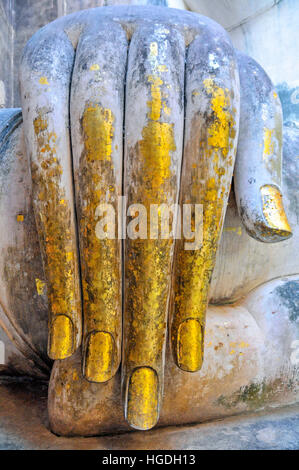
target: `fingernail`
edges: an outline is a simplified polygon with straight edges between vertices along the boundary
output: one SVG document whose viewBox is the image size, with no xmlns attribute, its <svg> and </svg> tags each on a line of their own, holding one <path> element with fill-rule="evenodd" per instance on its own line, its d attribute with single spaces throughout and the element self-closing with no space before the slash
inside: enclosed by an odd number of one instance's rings
<svg viewBox="0 0 299 470">
<path fill-rule="evenodd" d="M 278 188 L 273 185 L 265 185 L 260 188 L 262 199 L 262 204 L 263 214 L 269 226 L 270 230 L 283 239 L 288 238 L 292 235 L 292 231 L 287 218 L 283 205 L 282 200 L 282 196 Z"/>
<path fill-rule="evenodd" d="M 155 426 L 158 420 L 158 377 L 155 371 L 148 367 L 141 367 L 134 370 L 130 379 L 128 392 L 127 413 L 127 420 L 131 427 L 142 430 L 147 430 Z"/>
<path fill-rule="evenodd" d="M 65 315 L 59 315 L 53 318 L 50 329 L 48 353 L 49 357 L 54 360 L 63 359 L 72 355 L 74 351 L 74 329 L 73 324 L 70 318 Z"/>
<path fill-rule="evenodd" d="M 88 337 L 86 351 L 84 373 L 86 379 L 93 382 L 107 382 L 112 376 L 112 371 L 115 348 L 114 339 L 110 333 L 100 331 L 91 333 Z"/>
<path fill-rule="evenodd" d="M 188 319 L 181 323 L 178 330 L 177 343 L 177 358 L 179 367 L 183 370 L 190 372 L 196 372 L 201 368 L 203 359 L 202 350 L 202 329 L 200 324 L 198 320 L 194 319 Z"/>
</svg>

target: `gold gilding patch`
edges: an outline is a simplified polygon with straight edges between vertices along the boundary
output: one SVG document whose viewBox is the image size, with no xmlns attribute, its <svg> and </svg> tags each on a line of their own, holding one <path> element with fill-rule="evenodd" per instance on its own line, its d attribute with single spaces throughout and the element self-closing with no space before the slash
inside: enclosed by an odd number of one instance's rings
<svg viewBox="0 0 299 470">
<path fill-rule="evenodd" d="M 114 128 L 114 116 L 111 110 L 92 103 L 85 108 L 82 120 L 82 127 L 84 143 L 84 150 L 80 160 L 79 180 L 80 192 L 80 235 L 83 294 L 85 326 L 85 335 L 92 331 L 104 331 L 111 335 L 103 337 L 104 333 L 97 333 L 89 339 L 88 354 L 85 371 L 88 379 L 95 382 L 108 380 L 115 373 L 118 363 L 117 339 L 121 331 L 121 259 L 120 242 L 116 239 L 99 239 L 96 235 L 96 228 L 98 220 L 96 216 L 98 206 L 102 203 L 108 203 L 112 204 L 117 215 L 117 199 L 118 193 L 112 159 Z M 115 348 L 108 345 L 108 338 L 115 342 Z"/>
<path fill-rule="evenodd" d="M 224 89 L 216 85 L 212 79 L 205 79 L 204 83 L 207 93 L 212 95 L 211 100 L 211 107 L 214 113 L 214 119 L 208 130 L 208 143 L 210 146 L 221 150 L 224 157 L 229 153 L 229 138 L 232 133 L 232 129 L 233 119 L 231 113 L 229 112 L 230 100 L 228 89 Z"/>
<path fill-rule="evenodd" d="M 160 72 L 167 72 L 168 70 L 167 66 L 163 64 L 162 65 L 158 65 L 157 70 Z"/>
<path fill-rule="evenodd" d="M 98 71 L 100 68 L 98 64 L 93 64 L 90 66 L 90 70 L 93 71 Z"/>
<path fill-rule="evenodd" d="M 72 322 L 67 316 L 63 315 L 58 315 L 52 319 L 50 330 L 49 345 L 48 352 L 49 350 L 49 357 L 54 360 L 59 359 L 63 359 L 68 357 L 72 355 L 74 347 L 74 330 Z"/>
<path fill-rule="evenodd" d="M 36 288 L 38 295 L 44 295 L 45 291 L 46 283 L 43 281 L 37 278 L 35 280 L 36 284 Z"/>
<path fill-rule="evenodd" d="M 161 85 L 163 85 L 163 81 L 158 76 L 154 76 L 150 75 L 148 78 L 149 83 L 151 83 L 151 95 L 152 99 L 148 103 L 149 109 L 150 107 L 149 118 L 151 120 L 156 121 L 160 119 L 161 113 L 162 102 Z"/>
<path fill-rule="evenodd" d="M 275 234 L 284 238 L 288 238 L 292 233 L 283 205 L 282 200 L 282 196 L 278 188 L 272 185 L 265 185 L 260 188 L 262 199 L 262 207 L 264 216 L 269 226 Z"/>
<path fill-rule="evenodd" d="M 40 84 L 45 85 L 49 85 L 47 78 L 48 77 L 43 77 L 45 76 L 41 77 L 40 76 L 39 82 Z"/>
<path fill-rule="evenodd" d="M 157 423 L 158 417 L 158 378 L 156 372 L 152 369 L 148 367 L 142 367 L 133 371 L 129 382 L 127 412 L 127 420 L 132 427 L 142 430 L 147 430 L 153 427 Z"/>
<path fill-rule="evenodd" d="M 174 141 L 173 126 L 167 123 L 163 123 L 150 121 L 147 126 L 143 130 L 142 135 L 143 139 L 140 142 L 140 149 L 143 156 L 147 174 L 151 181 L 151 191 L 157 195 L 162 187 L 164 182 L 171 177 L 170 167 L 171 161 L 170 152 L 175 150 L 176 148 Z"/>
<path fill-rule="evenodd" d="M 87 159 L 92 162 L 95 160 L 110 160 L 112 151 L 112 142 L 114 130 L 113 125 L 114 117 L 110 109 L 103 108 L 97 105 L 93 106 L 90 106 L 85 109 L 83 117 L 83 130 L 86 136 L 84 143 Z"/>
<path fill-rule="evenodd" d="M 105 382 L 111 378 L 113 362 L 114 348 L 115 347 L 113 338 L 109 333 L 103 332 L 93 332 L 88 336 L 86 354 L 84 375 L 88 380 L 96 382 Z"/>
<path fill-rule="evenodd" d="M 56 144 L 57 137 L 54 131 L 49 131 L 47 116 L 40 114 L 34 121 L 34 128 L 38 146 L 37 162 L 31 162 L 32 178 L 35 195 L 34 202 L 35 213 L 37 217 L 38 231 L 42 246 L 47 282 L 50 311 L 52 316 L 62 315 L 58 321 L 51 326 L 49 343 L 50 347 L 49 355 L 55 355 L 55 359 L 62 359 L 70 348 L 75 348 L 75 338 L 68 338 L 68 334 L 73 334 L 77 337 L 81 313 L 80 289 L 78 277 L 78 265 L 75 235 L 71 220 L 71 210 L 65 196 L 65 192 L 61 185 L 62 168 L 59 162 L 59 155 L 57 155 Z M 57 339 L 51 337 L 52 334 L 56 335 L 58 331 L 58 325 L 62 328 L 66 328 L 65 332 L 61 331 Z M 60 204 L 61 199 L 65 199 L 65 204 Z M 71 251 L 74 256 L 68 256 Z M 62 348 L 59 354 L 59 344 Z M 67 315 L 71 320 L 64 316 Z"/>
<path fill-rule="evenodd" d="M 224 231 L 227 232 L 233 232 L 240 236 L 242 235 L 242 227 L 240 226 L 238 227 L 225 227 Z"/>
<path fill-rule="evenodd" d="M 151 99 L 148 103 L 149 111 L 148 115 L 149 121 L 142 131 L 142 139 L 139 144 L 144 163 L 145 177 L 149 184 L 144 186 L 150 188 L 147 194 L 151 199 L 153 203 L 158 203 L 163 197 L 161 191 L 166 182 L 170 180 L 171 176 L 170 168 L 171 164 L 171 152 L 176 150 L 173 129 L 173 125 L 166 122 L 160 122 L 162 110 L 162 99 L 161 86 L 163 82 L 159 77 L 150 75 L 147 79 L 151 85 Z M 167 114 L 170 115 L 170 109 L 168 108 Z"/>
<path fill-rule="evenodd" d="M 273 154 L 274 150 L 274 144 L 273 139 L 274 129 L 272 129 L 264 128 L 264 158 L 265 158 Z"/>
</svg>

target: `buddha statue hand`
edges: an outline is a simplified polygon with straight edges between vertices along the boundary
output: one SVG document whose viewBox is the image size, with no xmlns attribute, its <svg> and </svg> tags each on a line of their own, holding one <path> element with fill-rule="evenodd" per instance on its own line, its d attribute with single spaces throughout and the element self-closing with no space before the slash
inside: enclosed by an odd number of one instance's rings
<svg viewBox="0 0 299 470">
<path fill-rule="evenodd" d="M 82 373 L 84 380 L 93 383 L 106 383 L 113 377 L 121 364 L 122 375 L 121 384 L 125 418 L 136 429 L 150 429 L 157 423 L 162 402 L 167 325 L 173 358 L 179 369 L 188 372 L 200 371 L 203 361 L 206 310 L 209 298 L 209 288 L 224 220 L 234 169 L 234 185 L 238 211 L 247 232 L 258 241 L 274 243 L 289 238 L 292 233 L 283 208 L 281 189 L 282 122 L 280 101 L 269 79 L 261 67 L 249 57 L 235 51 L 226 32 L 212 20 L 192 13 L 160 8 L 111 7 L 83 11 L 57 20 L 38 31 L 26 45 L 21 63 L 20 78 L 25 141 L 31 170 L 33 207 L 46 280 L 49 305 L 49 328 L 48 355 L 52 360 L 66 361 L 82 346 Z M 166 213 L 170 222 L 170 236 L 161 236 L 163 221 Z"/>
</svg>

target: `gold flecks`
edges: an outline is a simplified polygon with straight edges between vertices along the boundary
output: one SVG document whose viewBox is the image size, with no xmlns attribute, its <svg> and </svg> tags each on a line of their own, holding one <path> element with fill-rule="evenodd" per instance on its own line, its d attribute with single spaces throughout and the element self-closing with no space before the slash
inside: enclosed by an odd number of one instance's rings
<svg viewBox="0 0 299 470">
<path fill-rule="evenodd" d="M 41 78 L 40 76 L 39 83 L 42 85 L 49 85 L 47 78 L 48 77 L 43 76 Z"/>
<path fill-rule="evenodd" d="M 163 109 L 164 113 L 168 116 L 170 115 L 171 111 L 169 107 L 165 105 L 164 104 Z"/>
<path fill-rule="evenodd" d="M 74 252 L 72 251 L 68 252 L 66 252 L 66 258 L 67 262 L 69 262 L 73 260 L 74 256 Z"/>
<path fill-rule="evenodd" d="M 230 356 L 231 355 L 238 353 L 239 355 L 243 355 L 244 353 L 241 351 L 237 351 L 236 352 L 237 348 L 244 349 L 249 347 L 249 344 L 246 342 L 242 341 L 240 342 L 230 342 L 229 346 L 232 348 L 229 352 Z"/>
<path fill-rule="evenodd" d="M 160 118 L 161 114 L 162 98 L 161 89 L 161 85 L 163 85 L 163 82 L 160 77 L 152 75 L 148 76 L 148 80 L 151 84 L 151 92 L 152 100 L 148 103 L 149 109 L 150 107 L 149 119 L 155 121 L 156 121 Z"/>
<path fill-rule="evenodd" d="M 114 129 L 114 115 L 110 109 L 102 107 L 98 104 L 89 103 L 85 109 L 82 120 L 84 150 L 80 159 L 79 182 L 81 203 L 79 208 L 80 218 L 80 239 L 82 262 L 82 276 L 85 328 L 85 337 L 92 331 L 99 331 L 95 335 L 91 335 L 87 340 L 85 374 L 88 379 L 95 382 L 108 380 L 116 371 L 118 364 L 119 352 L 117 348 L 117 343 L 121 330 L 121 253 L 119 239 L 99 239 L 96 235 L 96 228 L 98 220 L 97 213 L 98 206 L 103 203 L 111 203 L 117 213 L 117 198 L 119 190 L 116 185 L 116 177 L 112 161 Z"/>
<path fill-rule="evenodd" d="M 23 222 L 24 220 L 24 215 L 22 214 L 18 214 L 17 217 L 17 222 Z"/>
<path fill-rule="evenodd" d="M 159 65 L 157 67 L 158 72 L 167 72 L 168 70 L 167 66 L 163 64 Z"/>
<path fill-rule="evenodd" d="M 233 232 L 240 236 L 242 235 L 242 227 L 240 226 L 238 227 L 225 227 L 224 230 L 226 232 Z"/>
<path fill-rule="evenodd" d="M 90 66 L 90 70 L 93 71 L 98 71 L 100 68 L 98 64 L 93 64 Z"/>
<path fill-rule="evenodd" d="M 36 284 L 36 288 L 38 295 L 44 295 L 45 291 L 46 283 L 43 281 L 37 278 L 35 280 Z"/>
<path fill-rule="evenodd" d="M 282 237 L 287 238 L 291 235 L 291 228 L 288 221 L 283 205 L 282 200 L 282 196 L 278 188 L 273 185 L 265 185 L 261 187 L 262 207 L 263 213 L 269 227 L 278 235 Z"/>
<path fill-rule="evenodd" d="M 148 367 L 142 367 L 133 371 L 132 375 L 129 382 L 127 412 L 127 417 L 129 424 L 135 428 L 142 430 L 147 430 L 153 427 L 156 423 L 158 419 L 158 377 L 154 370 Z"/>
</svg>

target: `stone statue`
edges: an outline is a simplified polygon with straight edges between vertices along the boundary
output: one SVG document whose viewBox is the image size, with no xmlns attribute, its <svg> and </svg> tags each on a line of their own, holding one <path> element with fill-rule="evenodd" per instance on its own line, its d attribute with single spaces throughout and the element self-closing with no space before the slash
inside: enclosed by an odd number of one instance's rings
<svg viewBox="0 0 299 470">
<path fill-rule="evenodd" d="M 52 431 L 63 435 L 90 435 L 133 428 L 146 430 L 158 425 L 196 422 L 261 406 L 295 401 L 298 391 L 298 262 L 296 258 L 298 210 L 295 173 L 298 138 L 295 131 L 284 129 L 284 164 L 282 173 L 282 116 L 279 98 L 267 74 L 253 59 L 234 50 L 226 31 L 211 19 L 189 12 L 156 7 L 123 7 L 89 9 L 55 20 L 35 34 L 25 47 L 20 70 L 22 109 L 0 111 L 0 211 L 1 229 L 0 252 L 0 340 L 5 344 L 6 360 L 1 373 L 25 374 L 47 380 L 52 367 L 49 389 L 49 415 Z M 194 236 L 197 223 L 195 205 L 203 205 L 203 245 L 186 250 L 186 239 L 179 236 L 164 238 L 150 231 L 148 218 L 142 231 L 140 213 L 150 214 L 151 206 L 182 207 L 191 207 L 189 217 Z M 128 238 L 123 223 L 124 212 L 136 235 Z M 179 224 L 174 211 L 169 213 L 173 235 Z M 110 210 L 115 216 L 114 224 L 102 223 Z M 289 223 L 282 202 L 282 182 Z M 133 203 L 136 212 L 125 211 Z"/>
</svg>

